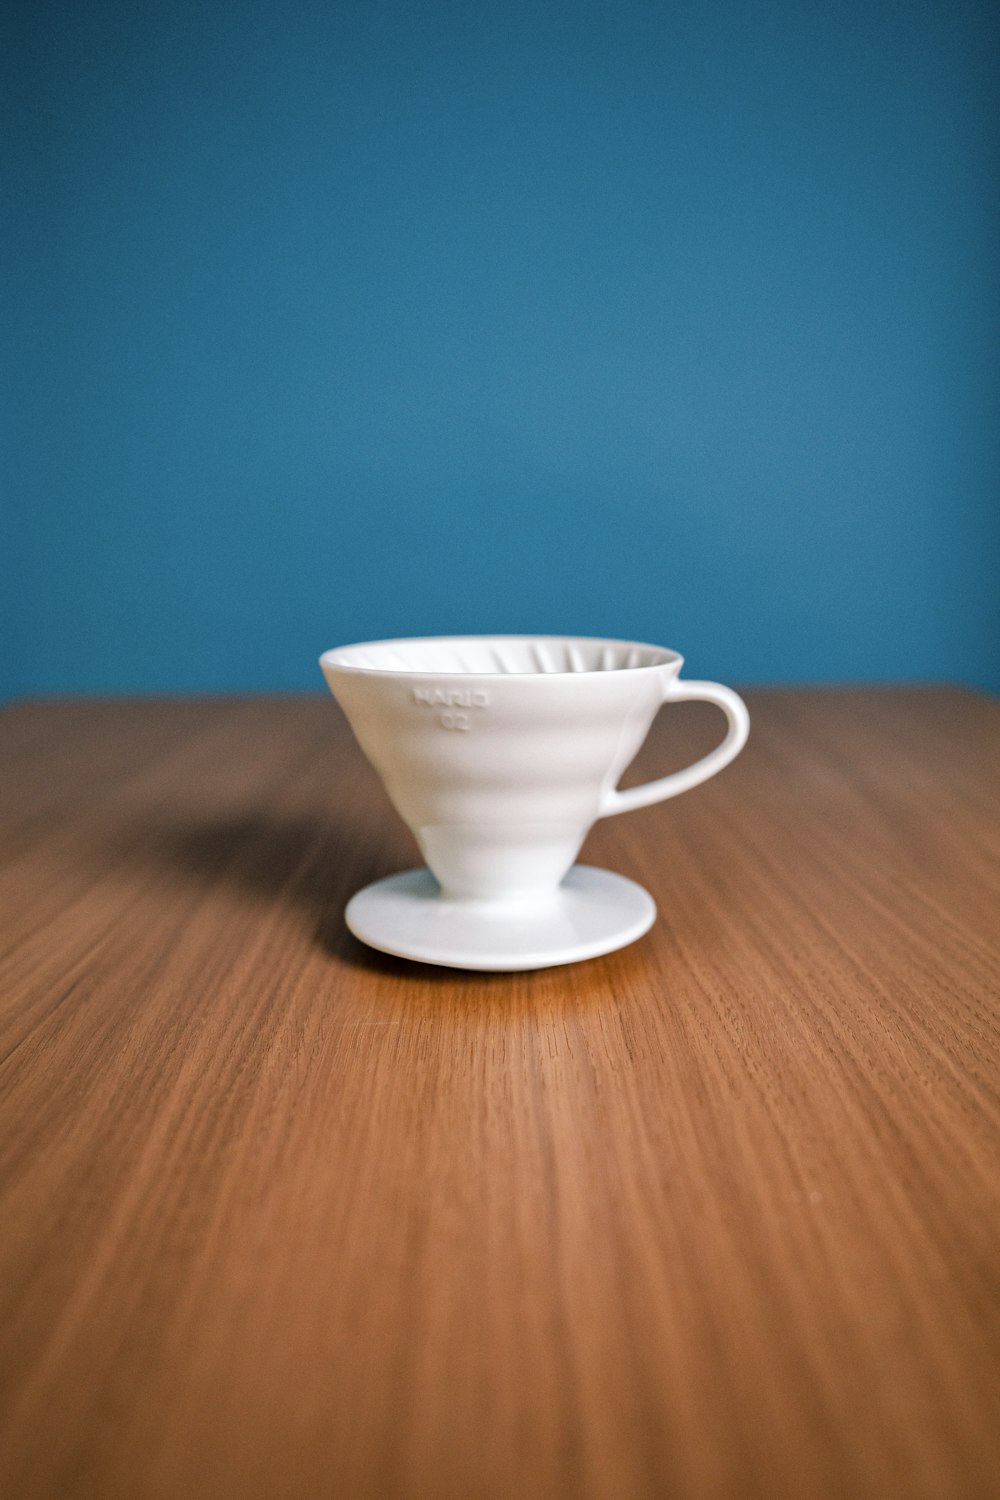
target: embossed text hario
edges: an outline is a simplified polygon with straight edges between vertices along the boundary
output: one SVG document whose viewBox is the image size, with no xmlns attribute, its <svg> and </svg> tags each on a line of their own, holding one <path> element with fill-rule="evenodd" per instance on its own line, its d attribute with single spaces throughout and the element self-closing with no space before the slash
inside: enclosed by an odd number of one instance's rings
<svg viewBox="0 0 1000 1500">
<path fill-rule="evenodd" d="M 413 689 L 413 697 L 416 702 L 431 706 L 456 707 L 468 708 L 473 707 L 479 708 L 486 707 L 489 701 L 488 694 L 482 690 L 447 689 L 426 687 Z"/>
</svg>

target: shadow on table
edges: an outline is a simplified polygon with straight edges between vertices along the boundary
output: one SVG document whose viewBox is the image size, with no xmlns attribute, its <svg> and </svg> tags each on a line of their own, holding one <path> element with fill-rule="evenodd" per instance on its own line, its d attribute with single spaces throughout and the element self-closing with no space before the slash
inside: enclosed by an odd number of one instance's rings
<svg viewBox="0 0 1000 1500">
<path fill-rule="evenodd" d="M 116 860 L 149 868 L 187 886 L 228 887 L 266 905 L 281 905 L 300 911 L 312 925 L 313 941 L 331 956 L 352 967 L 375 973 L 432 983 L 483 982 L 484 976 L 472 970 L 440 969 L 378 952 L 357 941 L 344 924 L 344 908 L 353 893 L 371 882 L 419 863 L 421 857 L 403 827 L 388 833 L 383 819 L 375 828 L 346 810 L 335 814 L 325 810 L 321 815 L 284 815 L 255 811 L 208 819 L 193 812 L 147 815 L 119 829 L 112 851 Z M 500 982 L 513 976 L 493 975 Z"/>
<path fill-rule="evenodd" d="M 268 906 L 281 906 L 300 912 L 311 928 L 312 942 L 343 965 L 375 975 L 407 980 L 411 985 L 491 988 L 505 993 L 528 978 L 524 973 L 483 972 L 421 964 L 372 950 L 352 936 L 344 921 L 344 908 L 353 893 L 369 883 L 420 862 L 420 855 L 402 824 L 397 830 L 381 818 L 375 826 L 348 808 L 309 815 L 303 813 L 284 815 L 257 810 L 210 818 L 193 811 L 149 812 L 119 828 L 111 852 L 115 861 L 145 868 L 183 886 L 223 887 Z M 628 951 L 587 965 L 588 972 L 613 961 L 616 966 L 629 962 Z M 538 975 L 559 974 L 563 970 L 541 970 Z"/>
<path fill-rule="evenodd" d="M 255 809 L 215 818 L 190 810 L 146 812 L 118 828 L 111 851 L 114 860 L 156 871 L 177 884 L 230 888 L 266 905 L 280 904 L 306 912 L 317 924 L 317 940 L 330 947 L 348 898 L 358 887 L 420 861 L 415 849 L 407 846 L 407 832 L 372 826 L 349 812 L 324 809 L 320 814 L 279 814 Z"/>
</svg>

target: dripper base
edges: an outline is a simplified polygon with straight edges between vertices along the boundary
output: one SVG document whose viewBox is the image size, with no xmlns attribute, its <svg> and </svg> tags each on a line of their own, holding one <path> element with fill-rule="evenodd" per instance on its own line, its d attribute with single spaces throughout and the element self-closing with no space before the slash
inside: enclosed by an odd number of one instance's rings
<svg viewBox="0 0 1000 1500">
<path fill-rule="evenodd" d="M 427 868 L 389 876 L 359 891 L 348 904 L 344 917 L 349 929 L 362 942 L 385 953 L 433 965 L 494 972 L 522 971 L 576 962 L 614 951 L 640 938 L 654 922 L 657 910 L 651 897 L 640 885 L 617 874 L 588 866 L 576 864 L 549 898 L 506 902 L 453 900 L 443 897 L 436 881 Z"/>
</svg>

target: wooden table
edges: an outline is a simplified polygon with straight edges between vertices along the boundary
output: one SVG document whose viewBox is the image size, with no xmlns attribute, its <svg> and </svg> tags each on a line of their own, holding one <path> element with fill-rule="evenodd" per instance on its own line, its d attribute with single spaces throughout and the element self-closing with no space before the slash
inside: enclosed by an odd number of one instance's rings
<svg viewBox="0 0 1000 1500">
<path fill-rule="evenodd" d="M 20 703 L 0 713 L 0 1057 L 0 1493 L 12 1500 L 396 1500 L 588 1500 L 592 1497 L 991 1498 L 1000 1493 L 1000 1154 L 997 996 L 1000 704 L 967 692 L 753 692 L 751 745 L 732 769 L 690 796 L 597 826 L 584 855 L 646 883 L 661 907 L 655 930 L 628 950 L 575 967 L 497 977 L 430 969 L 372 954 L 344 931 L 344 900 L 365 881 L 415 862 L 415 852 L 328 698 Z M 634 769 L 638 780 L 690 760 L 720 734 L 711 708 L 668 709 Z"/>
</svg>

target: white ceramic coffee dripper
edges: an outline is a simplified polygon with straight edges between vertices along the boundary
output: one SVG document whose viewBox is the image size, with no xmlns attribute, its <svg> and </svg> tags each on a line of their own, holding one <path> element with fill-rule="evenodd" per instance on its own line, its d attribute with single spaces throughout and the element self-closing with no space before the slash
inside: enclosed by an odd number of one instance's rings
<svg viewBox="0 0 1000 1500">
<path fill-rule="evenodd" d="M 584 638 L 511 636 L 408 639 L 338 647 L 319 658 L 323 673 L 396 808 L 410 827 L 430 869 L 389 877 L 355 896 L 345 914 L 353 932 L 371 945 L 403 956 L 464 967 L 499 969 L 538 967 L 607 952 L 641 935 L 655 918 L 655 906 L 642 888 L 611 873 L 572 865 L 594 820 L 678 795 L 714 775 L 736 756 L 747 739 L 750 718 L 739 695 L 719 683 L 679 681 L 682 657 L 666 648 L 623 641 Z M 722 707 L 730 725 L 721 745 L 688 768 L 627 791 L 616 791 L 617 780 L 636 754 L 663 702 L 703 699 Z"/>
</svg>

